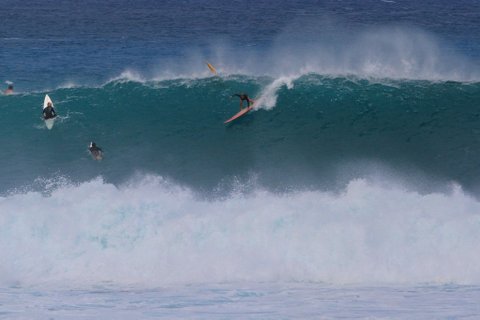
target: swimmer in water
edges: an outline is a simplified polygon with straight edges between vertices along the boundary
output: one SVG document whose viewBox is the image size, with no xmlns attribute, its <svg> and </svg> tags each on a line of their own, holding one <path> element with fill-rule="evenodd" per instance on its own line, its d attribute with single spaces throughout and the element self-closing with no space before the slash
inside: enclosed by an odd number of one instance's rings
<svg viewBox="0 0 480 320">
<path fill-rule="evenodd" d="M 95 160 L 102 160 L 103 158 L 103 153 L 102 149 L 95 144 L 95 142 L 91 142 L 89 148 L 89 150 L 92 156 Z"/>
<path fill-rule="evenodd" d="M 8 95 L 13 94 L 13 84 L 9 83 L 7 88 L 4 92 L 5 95 Z"/>
</svg>

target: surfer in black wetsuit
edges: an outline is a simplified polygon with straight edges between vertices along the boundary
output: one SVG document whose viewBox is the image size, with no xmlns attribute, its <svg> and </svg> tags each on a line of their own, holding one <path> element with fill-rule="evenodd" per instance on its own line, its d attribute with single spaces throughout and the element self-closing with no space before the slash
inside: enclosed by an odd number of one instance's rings
<svg viewBox="0 0 480 320">
<path fill-rule="evenodd" d="M 53 107 L 51 102 L 48 102 L 47 106 L 44 110 L 43 108 L 43 116 L 45 120 L 49 119 L 54 118 L 57 116 L 55 111 Z"/>
<path fill-rule="evenodd" d="M 254 100 L 250 99 L 247 94 L 243 93 L 238 94 L 237 92 L 237 94 L 233 94 L 232 97 L 236 96 L 240 98 L 240 110 L 244 109 L 243 108 L 243 102 L 246 101 L 247 101 L 247 107 L 251 107 L 249 106 L 254 103 Z"/>
<path fill-rule="evenodd" d="M 102 160 L 103 156 L 103 152 L 101 148 L 98 147 L 95 143 L 96 142 L 91 142 L 90 147 L 89 145 L 89 150 L 92 156 L 95 160 Z"/>
</svg>

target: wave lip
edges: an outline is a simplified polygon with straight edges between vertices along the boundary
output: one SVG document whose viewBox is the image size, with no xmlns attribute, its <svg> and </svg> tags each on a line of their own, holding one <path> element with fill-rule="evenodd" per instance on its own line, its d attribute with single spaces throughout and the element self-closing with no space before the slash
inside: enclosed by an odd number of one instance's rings
<svg viewBox="0 0 480 320">
<path fill-rule="evenodd" d="M 145 71 L 126 68 L 110 81 L 129 80 L 138 82 L 208 78 L 213 76 L 207 66 L 205 60 L 215 66 L 221 79 L 240 75 L 251 77 L 270 77 L 275 79 L 296 78 L 312 73 L 332 77 L 353 77 L 365 79 L 419 80 L 440 81 L 480 82 L 480 66 L 477 61 L 462 54 L 451 44 L 435 35 L 419 28 L 404 26 L 379 26 L 375 28 L 366 28 L 353 31 L 345 29 L 342 25 L 326 26 L 320 24 L 313 39 L 299 31 L 281 33 L 272 44 L 263 48 L 239 48 L 229 42 L 217 43 L 210 46 L 206 53 L 194 48 L 189 48 L 182 57 L 159 60 L 158 64 Z"/>
</svg>

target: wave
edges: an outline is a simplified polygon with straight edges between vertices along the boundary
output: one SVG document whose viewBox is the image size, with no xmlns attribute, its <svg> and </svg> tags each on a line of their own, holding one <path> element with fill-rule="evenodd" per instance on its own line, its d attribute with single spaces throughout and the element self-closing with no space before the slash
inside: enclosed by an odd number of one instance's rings
<svg viewBox="0 0 480 320">
<path fill-rule="evenodd" d="M 412 81 L 384 81 L 380 83 L 353 78 L 334 78 L 311 74 L 296 79 L 260 77 L 256 78 L 239 76 L 226 78 L 189 79 L 145 82 L 117 81 L 95 88 L 84 87 L 59 89 L 49 93 L 60 116 L 53 130 L 46 130 L 40 117 L 43 92 L 1 97 L 3 117 L 0 121 L 0 141 L 3 151 L 0 161 L 0 174 L 4 177 L 1 192 L 31 184 L 35 179 L 56 176 L 66 176 L 76 182 L 88 181 L 101 174 L 110 183 L 121 183 L 137 172 L 161 175 L 178 183 L 207 192 L 236 179 L 247 181 L 254 174 L 263 187 L 277 189 L 308 187 L 327 189 L 345 185 L 349 180 L 371 174 L 373 168 L 383 166 L 394 172 L 402 172 L 404 176 L 423 176 L 425 181 L 457 182 L 466 190 L 476 193 L 478 188 L 476 159 L 480 157 L 477 135 L 479 83 Z M 242 91 L 259 100 L 255 111 L 229 126 L 222 123 L 238 110 L 238 100 L 230 98 L 233 93 Z M 90 141 L 94 141 L 105 150 L 105 161 L 99 163 L 92 162 L 86 148 Z"/>
<path fill-rule="evenodd" d="M 35 191 L 0 197 L 0 252 L 3 262 L 0 266 L 0 283 L 7 285 L 29 285 L 64 283 L 85 285 L 106 282 L 155 286 L 174 283 L 291 281 L 322 282 L 338 284 L 363 283 L 445 283 L 471 284 L 480 282 L 478 271 L 480 260 L 475 253 L 479 241 L 480 203 L 467 195 L 457 186 L 452 186 L 447 193 L 418 194 L 395 184 L 375 184 L 362 179 L 353 180 L 339 193 L 316 191 L 295 191 L 284 193 L 274 193 L 256 187 L 239 185 L 239 189 L 228 196 L 210 200 L 200 198 L 191 190 L 174 184 L 158 176 L 143 176 L 117 187 L 98 179 L 79 184 L 62 183 L 52 189 L 49 197 Z"/>
</svg>

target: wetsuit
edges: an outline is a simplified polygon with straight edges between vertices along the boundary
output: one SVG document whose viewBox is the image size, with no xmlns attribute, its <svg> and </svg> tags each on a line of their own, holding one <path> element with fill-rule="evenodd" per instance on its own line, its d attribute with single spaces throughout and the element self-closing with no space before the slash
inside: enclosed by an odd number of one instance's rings
<svg viewBox="0 0 480 320">
<path fill-rule="evenodd" d="M 243 94 L 236 94 L 232 95 L 232 97 L 235 96 L 239 97 L 242 103 L 244 102 L 242 101 L 247 101 L 248 107 L 250 107 L 251 100 L 250 99 L 248 96 L 248 95 L 241 93 Z"/>
<path fill-rule="evenodd" d="M 103 159 L 102 158 L 102 149 L 97 146 L 96 145 L 96 144 L 92 142 L 90 148 L 89 146 L 89 150 L 94 158 L 94 159 L 99 160 Z"/>
<path fill-rule="evenodd" d="M 56 117 L 56 113 L 53 107 L 46 107 L 43 111 L 43 116 L 45 120 L 50 119 Z"/>
</svg>

